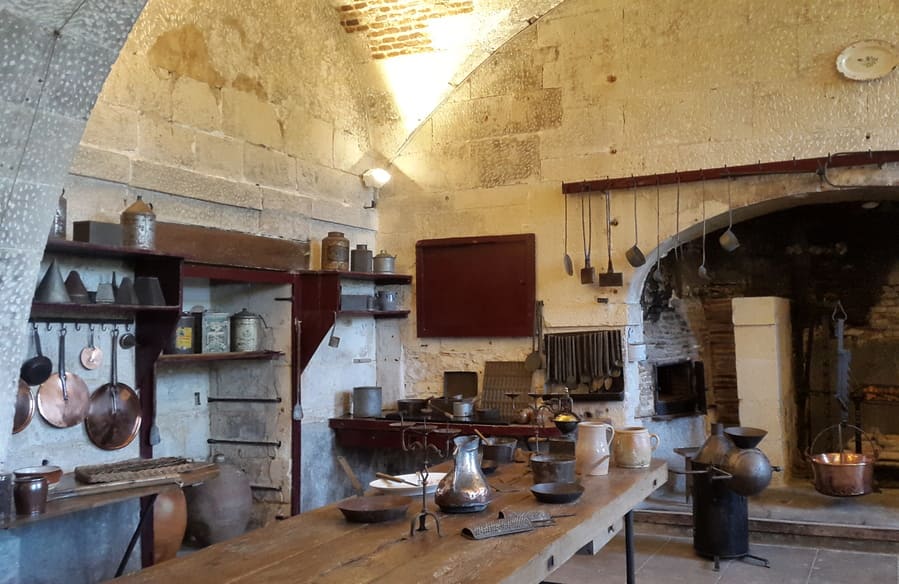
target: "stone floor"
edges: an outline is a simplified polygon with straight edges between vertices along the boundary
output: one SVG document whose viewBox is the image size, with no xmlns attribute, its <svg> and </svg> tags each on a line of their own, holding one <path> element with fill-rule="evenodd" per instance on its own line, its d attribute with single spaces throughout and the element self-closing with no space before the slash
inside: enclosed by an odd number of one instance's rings
<svg viewBox="0 0 899 584">
<path fill-rule="evenodd" d="M 714 584 L 899 584 L 899 543 L 851 541 L 839 537 L 841 526 L 899 529 L 899 489 L 887 489 L 861 497 L 837 498 L 820 495 L 808 482 L 798 481 L 788 486 L 768 489 L 758 496 L 749 498 L 749 517 L 788 523 L 822 524 L 830 527 L 836 536 L 818 538 L 786 537 L 765 533 L 751 533 L 751 553 L 769 559 L 770 569 L 748 561 L 722 561 L 719 572 L 714 571 L 712 561 L 695 555 L 689 527 L 674 527 L 650 523 L 635 523 L 636 577 L 638 584 L 667 584 L 671 583 Z M 612 584 L 625 582 L 624 538 L 620 534 L 595 556 L 577 555 L 551 575 L 545 582 L 556 584 Z M 693 505 L 685 501 L 683 492 L 666 491 L 663 487 L 648 498 L 638 509 L 652 511 L 690 513 Z"/>
<path fill-rule="evenodd" d="M 638 533 L 635 537 L 635 555 L 636 581 L 640 584 L 845 584 L 899 584 L 899 555 L 768 544 L 752 544 L 749 551 L 770 561 L 770 569 L 748 561 L 735 560 L 723 561 L 718 572 L 714 571 L 713 562 L 695 555 L 690 538 Z M 552 574 L 545 582 L 555 584 L 612 584 L 625 583 L 624 537 L 619 534 L 595 556 L 577 555 Z"/>
</svg>

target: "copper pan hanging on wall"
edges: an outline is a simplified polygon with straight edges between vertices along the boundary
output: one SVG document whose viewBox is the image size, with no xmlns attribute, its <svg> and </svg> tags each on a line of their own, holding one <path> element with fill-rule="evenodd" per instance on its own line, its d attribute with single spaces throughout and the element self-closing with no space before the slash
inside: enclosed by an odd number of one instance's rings
<svg viewBox="0 0 899 584">
<path fill-rule="evenodd" d="M 58 373 L 52 375 L 38 388 L 37 399 L 38 410 L 43 418 L 54 427 L 65 428 L 75 426 L 83 420 L 87 412 L 89 394 L 86 384 L 77 374 L 66 372 L 65 365 L 65 343 L 66 327 L 61 325 L 59 333 Z"/>
<path fill-rule="evenodd" d="M 105 450 L 118 450 L 130 444 L 137 435 L 141 421 L 141 410 L 139 398 L 135 391 L 126 384 L 117 381 L 118 328 L 112 330 L 111 359 L 111 381 L 98 388 L 90 397 L 88 413 L 85 419 L 85 425 L 89 439 L 98 447 Z"/>
<path fill-rule="evenodd" d="M 16 434 L 22 431 L 28 426 L 32 419 L 35 407 L 34 400 L 30 387 L 24 380 L 19 378 L 17 395 L 15 405 L 15 409 L 12 434 Z"/>
</svg>

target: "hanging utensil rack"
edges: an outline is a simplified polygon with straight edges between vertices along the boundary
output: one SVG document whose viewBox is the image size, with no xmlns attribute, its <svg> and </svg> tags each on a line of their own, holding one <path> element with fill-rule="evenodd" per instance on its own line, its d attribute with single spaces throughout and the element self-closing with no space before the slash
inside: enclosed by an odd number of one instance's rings
<svg viewBox="0 0 899 584">
<path fill-rule="evenodd" d="M 586 191 L 600 191 L 650 186 L 657 184 L 661 185 L 743 177 L 786 174 L 817 174 L 830 185 L 840 188 L 845 188 L 851 185 L 834 185 L 826 178 L 827 169 L 852 166 L 876 165 L 880 166 L 887 163 L 899 162 L 899 150 L 884 150 L 880 151 L 842 152 L 818 157 L 768 162 L 759 162 L 752 164 L 711 168 L 644 175 L 633 177 L 629 176 L 562 183 L 563 194 L 580 194 Z"/>
</svg>

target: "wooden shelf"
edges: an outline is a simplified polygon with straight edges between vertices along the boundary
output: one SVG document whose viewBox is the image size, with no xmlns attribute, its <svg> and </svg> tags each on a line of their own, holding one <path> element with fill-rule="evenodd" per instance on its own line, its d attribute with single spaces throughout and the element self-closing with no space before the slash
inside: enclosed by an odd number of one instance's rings
<svg viewBox="0 0 899 584">
<path fill-rule="evenodd" d="M 272 360 L 283 357 L 284 353 L 277 351 L 253 351 L 251 352 L 234 352 L 212 353 L 190 354 L 163 354 L 158 357 L 157 362 L 170 364 L 175 363 L 202 362 L 237 360 Z"/>
<path fill-rule="evenodd" d="M 52 303 L 32 302 L 31 319 L 44 321 L 63 322 L 112 319 L 117 320 L 132 320 L 137 313 L 180 313 L 180 306 L 146 306 L 142 305 L 100 304 Z"/>
<path fill-rule="evenodd" d="M 129 259 L 152 258 L 163 258 L 175 260 L 183 259 L 183 256 L 171 254 L 150 250 L 101 245 L 85 242 L 54 239 L 48 239 L 45 249 L 46 253 L 73 255 L 82 255 L 95 258 L 120 258 Z"/>
<path fill-rule="evenodd" d="M 350 317 L 365 316 L 370 316 L 376 319 L 397 318 L 406 318 L 410 312 L 409 310 L 381 311 L 371 310 L 348 310 L 346 311 L 339 311 L 337 316 L 346 316 Z"/>
<path fill-rule="evenodd" d="M 403 285 L 412 283 L 412 276 L 403 274 L 385 273 L 354 272 L 346 271 L 335 271 L 319 270 L 317 271 L 304 271 L 300 274 L 319 275 L 335 275 L 342 279 L 369 281 L 373 281 L 376 285 Z"/>
</svg>

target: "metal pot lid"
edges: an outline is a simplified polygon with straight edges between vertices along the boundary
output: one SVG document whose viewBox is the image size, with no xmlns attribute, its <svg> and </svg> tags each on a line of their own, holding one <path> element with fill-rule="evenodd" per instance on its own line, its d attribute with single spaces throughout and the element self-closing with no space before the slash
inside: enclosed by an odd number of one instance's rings
<svg viewBox="0 0 899 584">
<path fill-rule="evenodd" d="M 84 421 L 89 439 L 98 447 L 105 450 L 115 450 L 123 448 L 132 442 L 139 430 L 141 421 L 141 411 L 139 397 L 130 387 L 122 383 L 113 384 L 107 383 L 96 390 L 90 397 L 89 409 Z"/>
<path fill-rule="evenodd" d="M 241 311 L 232 315 L 232 318 L 243 319 L 261 319 L 260 315 L 255 313 L 249 312 L 247 308 L 243 308 Z"/>
<path fill-rule="evenodd" d="M 375 259 L 379 258 L 386 259 L 386 258 L 395 259 L 396 256 L 392 255 L 390 255 L 386 250 L 382 250 L 375 256 Z"/>
<path fill-rule="evenodd" d="M 15 411 L 13 425 L 13 434 L 17 434 L 26 428 L 32 420 L 35 407 L 34 400 L 30 387 L 24 380 L 19 379 L 18 390 L 15 405 Z"/>
</svg>

